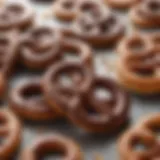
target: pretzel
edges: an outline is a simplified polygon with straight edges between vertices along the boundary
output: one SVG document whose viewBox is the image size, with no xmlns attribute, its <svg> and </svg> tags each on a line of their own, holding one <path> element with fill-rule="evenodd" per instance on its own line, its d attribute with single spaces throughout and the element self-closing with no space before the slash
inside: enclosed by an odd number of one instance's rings
<svg viewBox="0 0 160 160">
<path fill-rule="evenodd" d="M 54 2 L 54 6 L 53 8 L 55 16 L 59 19 L 65 20 L 66 21 L 70 21 L 74 19 L 77 15 L 77 1 L 71 0 L 61 0 L 57 1 L 55 4 Z"/>
<path fill-rule="evenodd" d="M 17 31 L 18 30 L 11 30 L 7 32 L 0 32 L 0 94 L 1 96 L 5 94 L 4 93 L 6 89 L 9 77 L 13 71 L 13 69 L 15 66 L 15 64 L 17 56 L 17 49 L 19 41 L 19 35 Z M 16 41 L 14 40 L 15 38 L 16 40 Z"/>
<path fill-rule="evenodd" d="M 91 84 L 92 78 L 91 70 L 87 67 L 86 66 L 81 64 L 82 63 L 70 62 L 61 62 L 49 67 L 49 68 L 47 72 L 45 74 L 43 80 L 43 88 L 47 102 L 51 105 L 53 109 L 62 114 L 66 114 L 67 107 L 78 103 L 79 99 L 79 95 L 80 95 L 86 92 L 90 84 Z"/>
<path fill-rule="evenodd" d="M 68 109 L 67 114 L 70 120 L 75 124 L 87 131 L 95 133 L 110 133 L 114 132 L 120 128 L 128 119 L 129 102 L 129 98 L 127 94 L 112 80 L 107 78 L 101 77 L 96 77 L 93 82 L 88 91 L 84 96 L 83 100 L 80 101 L 80 103 L 73 106 L 69 106 Z M 111 96 L 102 98 L 96 95 L 96 91 L 101 88 L 106 91 L 107 90 L 110 95 Z"/>
<path fill-rule="evenodd" d="M 151 61 L 151 64 L 143 63 L 143 59 L 136 61 L 133 63 L 130 62 L 132 61 L 119 61 L 118 66 L 118 71 L 119 83 L 126 88 L 137 93 L 144 94 L 154 94 L 159 93 L 160 90 L 159 85 L 160 81 L 159 72 L 159 62 L 154 61 Z M 150 57 L 150 56 L 146 56 L 145 59 L 146 63 Z M 152 59 L 156 59 L 154 55 Z"/>
<path fill-rule="evenodd" d="M 139 34 L 138 38 L 137 35 L 134 37 L 127 38 L 121 43 L 119 48 L 119 52 L 122 56 L 119 61 L 117 65 L 117 69 L 118 77 L 120 84 L 126 88 L 133 91 L 137 93 L 146 94 L 154 94 L 159 92 L 160 90 L 159 86 L 160 82 L 159 71 L 159 52 L 156 51 L 154 45 L 151 40 L 146 37 L 146 42 Z M 130 48 L 128 44 L 132 43 L 133 44 L 136 40 L 139 44 L 143 44 L 141 49 L 137 51 L 133 49 Z"/>
<path fill-rule="evenodd" d="M 26 34 L 25 34 L 21 41 L 20 51 L 21 58 L 23 62 L 27 67 L 35 69 L 43 69 L 45 68 L 56 60 L 60 51 L 60 42 L 62 38 L 62 37 L 61 33 L 57 30 L 46 26 L 41 26 L 30 29 Z"/>
<path fill-rule="evenodd" d="M 125 27 L 123 25 L 119 20 L 116 15 L 112 13 L 109 10 L 107 13 L 102 11 L 98 12 L 94 12 L 94 14 L 90 15 L 81 14 L 75 21 L 72 26 L 72 33 L 69 33 L 77 37 L 88 42 L 94 46 L 97 47 L 103 47 L 107 45 L 114 44 L 121 38 L 123 37 L 125 31 Z"/>
<path fill-rule="evenodd" d="M 123 9 L 129 8 L 138 3 L 140 3 L 138 2 L 143 0 L 104 0 L 105 3 L 110 6 L 114 8 Z"/>
<path fill-rule="evenodd" d="M 7 159 L 12 158 L 14 154 L 18 148 L 20 144 L 21 138 L 21 125 L 17 118 L 15 116 L 10 110 L 6 109 L 1 109 L 0 112 L 0 117 L 1 123 L 0 130 L 0 134 L 2 138 L 3 142 L 1 142 L 0 147 L 0 159 Z"/>
<path fill-rule="evenodd" d="M 82 41 L 72 38 L 64 38 L 61 43 L 61 50 L 59 56 L 59 60 L 69 61 L 73 61 L 77 62 L 76 61 L 81 63 L 90 68 L 93 68 L 93 58 L 92 54 L 93 52 L 90 46 L 86 43 Z M 73 60 L 68 54 L 68 58 L 67 56 L 67 52 L 68 53 L 70 52 L 73 58 Z"/>
<path fill-rule="evenodd" d="M 157 130 L 160 126 L 159 127 L 160 118 L 160 114 L 159 113 L 155 114 L 148 116 L 140 121 L 141 122 L 132 127 L 122 135 L 123 136 L 119 139 L 118 146 L 119 152 L 122 159 L 125 160 L 131 159 L 132 160 L 136 159 L 137 160 L 158 160 L 160 157 L 160 144 L 158 139 L 156 136 L 156 128 Z M 141 150 L 137 150 L 138 145 L 143 145 L 145 149 Z"/>
<path fill-rule="evenodd" d="M 132 22 L 138 26 L 147 28 L 158 27 L 160 26 L 160 14 L 159 12 L 160 8 L 160 4 L 159 0 L 146 0 L 144 1 L 131 9 L 130 14 L 130 15 Z"/>
<path fill-rule="evenodd" d="M 22 30 L 27 28 L 31 26 L 33 24 L 34 18 L 34 14 L 32 9 L 28 6 L 21 3 L 16 2 L 12 3 L 8 3 L 10 2 L 6 3 L 5 4 L 1 9 L 0 14 L 0 29 L 2 30 L 17 28 Z"/>
<path fill-rule="evenodd" d="M 154 50 L 154 42 L 151 37 L 153 36 L 149 36 L 141 33 L 135 33 L 129 36 L 124 37 L 122 41 L 118 44 L 117 51 L 118 55 L 119 53 L 121 57 L 134 57 L 132 58 L 142 57 L 151 52 Z"/>
<path fill-rule="evenodd" d="M 68 138 L 58 134 L 54 134 L 52 135 L 44 136 L 35 141 L 34 143 L 29 146 L 22 152 L 20 156 L 20 160 L 36 160 L 42 158 L 43 158 L 50 152 L 59 152 L 63 154 L 61 159 L 64 160 L 82 160 L 83 158 L 82 153 L 80 150 L 79 146 L 72 140 Z"/>
<path fill-rule="evenodd" d="M 104 10 L 104 8 L 102 4 L 94 0 L 75 0 L 77 1 L 73 0 L 60 0 L 54 3 L 54 8 L 53 6 L 54 13 L 57 18 L 61 20 L 70 21 L 74 20 L 79 14 L 83 13 L 87 14 L 91 14 L 97 10 Z"/>
<path fill-rule="evenodd" d="M 11 92 L 9 99 L 9 103 L 11 108 L 16 114 L 25 119 L 30 120 L 36 121 L 47 120 L 56 119 L 58 116 L 59 115 L 55 112 L 53 112 L 45 101 L 42 90 L 41 85 L 40 79 L 37 77 L 33 77 L 27 79 L 15 87 Z"/>
</svg>

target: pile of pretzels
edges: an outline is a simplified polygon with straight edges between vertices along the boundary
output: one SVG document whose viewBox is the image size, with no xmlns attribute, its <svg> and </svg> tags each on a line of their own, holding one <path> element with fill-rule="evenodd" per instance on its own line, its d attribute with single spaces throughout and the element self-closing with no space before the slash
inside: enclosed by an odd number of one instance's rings
<svg viewBox="0 0 160 160">
<path fill-rule="evenodd" d="M 108 9 L 106 9 L 106 6 L 101 1 L 93 0 L 85 1 L 87 0 L 76 0 L 78 1 L 70 0 L 60 0 L 55 2 L 52 8 L 53 8 L 53 13 L 56 17 L 58 19 L 62 21 L 67 21 L 71 24 L 70 25 L 69 27 L 62 28 L 62 31 L 66 36 L 75 37 L 84 41 L 86 41 L 91 45 L 95 47 L 104 47 L 112 45 L 114 45 L 124 36 L 125 32 L 125 27 L 123 23 L 115 13 Z"/>
<path fill-rule="evenodd" d="M 129 114 L 131 106 L 129 91 L 141 95 L 152 95 L 160 93 L 160 34 L 159 30 L 155 33 L 147 33 L 137 32 L 131 35 L 127 35 L 127 28 L 117 14 L 112 11 L 109 7 L 122 9 L 123 8 L 130 8 L 129 15 L 133 23 L 143 28 L 150 28 L 155 27 L 160 29 L 160 0 L 105 0 L 101 1 L 97 0 L 55 0 L 52 6 L 52 15 L 61 21 L 69 23 L 69 25 L 61 27 L 57 27 L 45 24 L 41 25 L 36 23 L 38 17 L 32 7 L 19 2 L 4 2 L 0 9 L 0 97 L 3 101 L 7 101 L 8 107 L 2 107 L 0 110 L 0 135 L 2 138 L 0 145 L 0 160 L 11 160 L 18 150 L 22 141 L 23 131 L 23 120 L 39 123 L 44 122 L 50 122 L 55 123 L 63 118 L 89 134 L 104 134 L 108 135 L 116 132 L 123 128 L 128 122 L 130 118 Z M 160 113 L 149 117 L 125 133 L 119 141 L 118 146 L 121 160 L 156 160 L 160 157 L 159 150 L 160 144 L 153 134 L 155 128 L 160 127 L 159 122 Z M 80 146 L 72 139 L 61 134 L 54 134 L 42 136 L 33 143 L 21 150 L 18 156 L 18 160 L 34 160 L 43 159 L 50 152 L 58 152 L 63 153 L 62 159 L 67 160 L 81 160 L 85 159 Z M 116 62 L 116 80 L 107 76 L 100 76 L 95 72 L 94 57 L 95 52 L 94 48 L 108 48 L 112 46 L 115 49 L 119 58 Z M 40 73 L 24 79 L 12 88 L 8 88 L 13 76 L 21 67 L 31 71 Z M 150 150 L 140 151 L 135 150 L 138 143 L 152 148 Z M 36 0 L 37 2 L 44 0 Z"/>
</svg>

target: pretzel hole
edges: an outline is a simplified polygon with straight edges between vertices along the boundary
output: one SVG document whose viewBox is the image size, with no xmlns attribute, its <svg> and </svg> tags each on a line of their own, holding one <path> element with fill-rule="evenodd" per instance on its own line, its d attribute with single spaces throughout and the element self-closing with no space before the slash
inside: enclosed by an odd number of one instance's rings
<svg viewBox="0 0 160 160">
<path fill-rule="evenodd" d="M 87 18 L 85 19 L 84 17 L 80 17 L 78 21 L 79 24 L 77 24 L 81 27 L 82 27 L 83 30 L 90 31 L 91 30 L 93 26 L 91 22 L 90 24 L 90 22 Z"/>
<path fill-rule="evenodd" d="M 151 61 L 151 56 L 148 60 L 148 58 L 144 60 L 143 59 L 143 64 L 140 63 L 139 65 L 137 62 L 137 65 L 130 67 L 132 68 L 132 72 L 133 71 L 137 74 L 141 76 L 147 77 L 150 76 L 154 76 L 155 74 L 154 66 L 153 68 L 150 63 L 147 63 Z M 134 63 L 136 64 L 135 61 Z"/>
<path fill-rule="evenodd" d="M 141 143 L 138 143 L 134 145 L 135 152 L 136 151 L 145 151 L 149 148 L 147 146 Z"/>
<path fill-rule="evenodd" d="M 153 12 L 160 12 L 160 3 L 159 3 L 156 1 L 150 1 L 150 3 L 148 5 L 149 9 Z"/>
<path fill-rule="evenodd" d="M 137 74 L 145 77 L 152 76 L 154 75 L 154 73 L 153 69 L 134 69 L 134 70 Z"/>
<path fill-rule="evenodd" d="M 63 74 L 62 76 L 61 74 L 60 80 L 60 84 L 61 82 L 62 86 L 67 86 L 71 87 L 73 84 L 73 82 L 71 78 L 67 75 Z"/>
<path fill-rule="evenodd" d="M 150 129 L 148 130 L 151 130 L 155 136 L 159 139 L 160 139 L 160 126 L 156 125 L 151 125 L 147 127 Z"/>
<path fill-rule="evenodd" d="M 113 28 L 111 27 L 115 24 L 116 20 L 114 17 L 110 17 L 110 18 L 105 21 L 106 22 L 101 23 L 100 27 L 100 31 L 103 32 L 108 32 L 111 31 L 109 30 Z"/>
<path fill-rule="evenodd" d="M 97 21 L 101 16 L 101 12 L 98 10 L 94 9 L 90 12 L 89 13 L 94 19 L 95 20 Z"/>
<path fill-rule="evenodd" d="M 94 94 L 94 98 L 97 99 L 101 100 L 102 101 L 108 101 L 112 100 L 113 97 L 112 96 L 111 92 L 102 87 L 99 87 L 95 89 Z"/>
<path fill-rule="evenodd" d="M 137 152 L 141 151 L 145 151 L 149 150 L 152 146 L 152 145 L 146 142 L 140 138 L 138 137 L 136 137 L 132 142 L 132 148 Z"/>
<path fill-rule="evenodd" d="M 83 24 L 82 27 L 83 25 L 83 30 L 87 32 L 92 32 L 92 31 L 94 28 L 95 27 L 91 24 Z"/>
<path fill-rule="evenodd" d="M 135 39 L 131 41 L 130 40 L 129 47 L 133 52 L 136 52 L 143 51 L 143 50 L 145 47 L 144 42 L 139 39 Z"/>
<path fill-rule="evenodd" d="M 39 160 L 52 160 L 53 159 L 58 160 L 62 160 L 62 157 L 63 153 L 59 152 L 54 152 L 53 154 L 53 151 L 49 151 L 51 152 L 46 152 L 45 155 L 40 156 L 42 157 L 38 157 Z"/>
<path fill-rule="evenodd" d="M 57 142 L 48 142 L 48 144 L 40 144 L 42 145 L 38 147 L 40 148 L 37 148 L 35 152 L 36 154 L 36 159 L 43 160 L 52 160 L 50 159 L 60 160 L 64 158 L 65 160 L 66 151 L 65 147 Z"/>
<path fill-rule="evenodd" d="M 42 97 L 42 92 L 40 87 L 38 86 L 32 86 L 28 87 L 23 90 L 22 91 L 22 95 L 24 98 L 25 99 L 30 100 L 28 99 L 38 98 Z"/>
<path fill-rule="evenodd" d="M 80 61 L 80 53 L 81 55 L 80 51 L 80 47 L 79 46 L 75 46 L 71 44 L 67 44 L 69 45 L 63 47 L 63 52 L 62 50 L 63 53 L 62 58 L 65 60 L 72 60 L 78 62 Z"/>
<path fill-rule="evenodd" d="M 100 30 L 101 32 L 105 32 L 109 31 L 110 27 L 108 23 L 104 23 L 100 25 Z"/>
<path fill-rule="evenodd" d="M 83 77 L 82 73 L 79 73 L 75 71 L 74 71 L 67 73 L 63 73 L 59 76 L 59 80 L 60 84 L 61 85 L 65 87 L 71 87 L 71 88 L 78 85 L 82 82 L 82 77 Z"/>
</svg>

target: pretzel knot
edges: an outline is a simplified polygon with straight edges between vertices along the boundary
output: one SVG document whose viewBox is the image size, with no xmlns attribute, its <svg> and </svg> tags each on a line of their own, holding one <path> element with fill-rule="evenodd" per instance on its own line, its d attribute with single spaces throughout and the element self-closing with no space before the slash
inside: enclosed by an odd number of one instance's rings
<svg viewBox="0 0 160 160">
<path fill-rule="evenodd" d="M 75 142 L 71 139 L 67 137 L 63 136 L 59 134 L 55 134 L 51 135 L 46 135 L 37 140 L 32 144 L 28 147 L 26 147 L 23 151 L 20 156 L 20 160 L 36 160 L 41 158 L 45 158 L 48 152 L 54 153 L 55 152 L 61 153 L 61 159 L 72 160 L 81 160 L 83 159 L 83 155 L 81 150 L 77 143 Z"/>
<path fill-rule="evenodd" d="M 160 157 L 160 141 L 159 141 L 157 133 L 159 128 L 160 116 L 159 114 L 153 114 L 152 116 L 148 116 L 148 117 L 140 121 L 140 123 L 139 123 L 130 129 L 125 133 L 122 136 L 119 141 L 119 151 L 122 158 L 122 159 L 126 160 L 130 159 L 143 160 L 158 160 Z"/>
<path fill-rule="evenodd" d="M 32 10 L 29 6 L 24 6 L 23 4 L 17 3 L 7 3 L 1 8 L 0 15 L 0 29 L 14 29 L 12 28 L 24 29 L 30 26 L 33 22 L 33 20 L 34 14 Z"/>
<path fill-rule="evenodd" d="M 120 126 L 124 125 L 128 118 L 129 104 L 129 100 L 128 96 L 125 91 L 122 90 L 113 80 L 103 77 L 94 77 L 92 85 L 89 87 L 88 92 L 86 92 L 79 103 L 79 104 L 73 107 L 68 107 L 68 113 L 67 111 L 68 116 L 72 122 L 87 131 L 95 133 L 111 133 L 116 131 Z"/>
<path fill-rule="evenodd" d="M 160 78 L 159 76 L 160 72 L 159 67 L 160 69 L 160 56 L 159 47 L 157 41 L 158 35 L 157 37 L 153 36 L 149 36 L 137 34 L 136 35 L 129 37 L 124 38 L 124 39 L 119 45 L 118 49 L 117 49 L 119 54 L 121 54 L 121 57 L 118 64 L 118 74 L 120 83 L 126 87 L 130 89 L 139 93 L 156 93 L 160 91 L 160 88 L 158 87 L 160 83 Z"/>
<path fill-rule="evenodd" d="M 92 81 L 92 77 L 91 70 L 85 65 L 81 65 L 81 63 L 71 62 L 61 62 L 54 65 L 50 66 L 49 70 L 46 73 L 43 79 L 43 87 L 45 95 L 46 98 L 48 102 L 53 108 L 54 109 L 60 113 L 65 114 L 68 109 L 68 106 L 73 106 L 76 102 L 77 104 L 79 99 L 79 95 L 80 95 L 87 91 L 88 87 L 91 83 Z"/>
<path fill-rule="evenodd" d="M 12 90 L 10 95 L 9 98 L 10 106 L 15 113 L 22 118 L 29 120 L 35 121 L 50 120 L 56 119 L 59 116 L 54 112 L 52 111 L 45 101 L 42 91 L 41 85 L 41 81 L 39 77 L 33 77 L 27 79 L 18 85 Z"/>
<path fill-rule="evenodd" d="M 60 32 L 49 27 L 45 27 L 45 26 L 43 27 L 38 27 L 30 29 L 28 33 L 25 34 L 21 41 L 20 52 L 20 53 L 22 60 L 26 66 L 37 69 L 41 69 L 46 67 L 52 63 L 56 60 L 60 51 L 61 32 L 60 34 Z"/>
<path fill-rule="evenodd" d="M 130 12 L 130 15 L 133 22 L 139 26 L 144 27 L 159 27 L 160 25 L 160 1 L 158 0 L 146 0 L 144 1 L 143 1 L 137 5 L 132 8 Z"/>
<path fill-rule="evenodd" d="M 93 0 L 75 0 L 77 1 L 73 0 L 60 0 L 55 3 L 54 4 L 54 8 L 53 6 L 54 12 L 56 16 L 57 17 L 62 20 L 65 20 L 70 21 L 76 19 L 79 15 L 83 13 L 87 14 L 91 14 L 96 10 L 100 11 L 105 9 L 104 8 L 103 6 L 100 2 Z"/>
<path fill-rule="evenodd" d="M 84 14 L 82 14 L 78 17 L 77 18 L 73 24 L 73 34 L 79 38 L 80 38 L 86 41 L 95 46 L 104 46 L 108 44 L 112 44 L 118 41 L 124 34 L 125 28 L 121 22 L 119 21 L 118 17 L 109 11 L 107 12 L 95 10 L 92 14 L 88 15 Z"/>
</svg>

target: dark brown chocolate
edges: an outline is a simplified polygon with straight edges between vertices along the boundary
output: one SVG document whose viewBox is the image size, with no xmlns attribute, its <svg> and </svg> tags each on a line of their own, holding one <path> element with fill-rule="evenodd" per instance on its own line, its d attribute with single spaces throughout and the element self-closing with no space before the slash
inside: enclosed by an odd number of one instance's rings
<svg viewBox="0 0 160 160">
<path fill-rule="evenodd" d="M 43 92 L 41 86 L 41 82 L 39 78 L 37 77 L 33 77 L 35 78 L 29 78 L 24 81 L 15 87 L 11 92 L 9 99 L 10 106 L 15 113 L 22 118 L 29 120 L 37 121 L 46 120 L 56 119 L 58 116 L 58 114 L 52 110 L 50 108 L 46 102 L 44 98 Z"/>
</svg>

